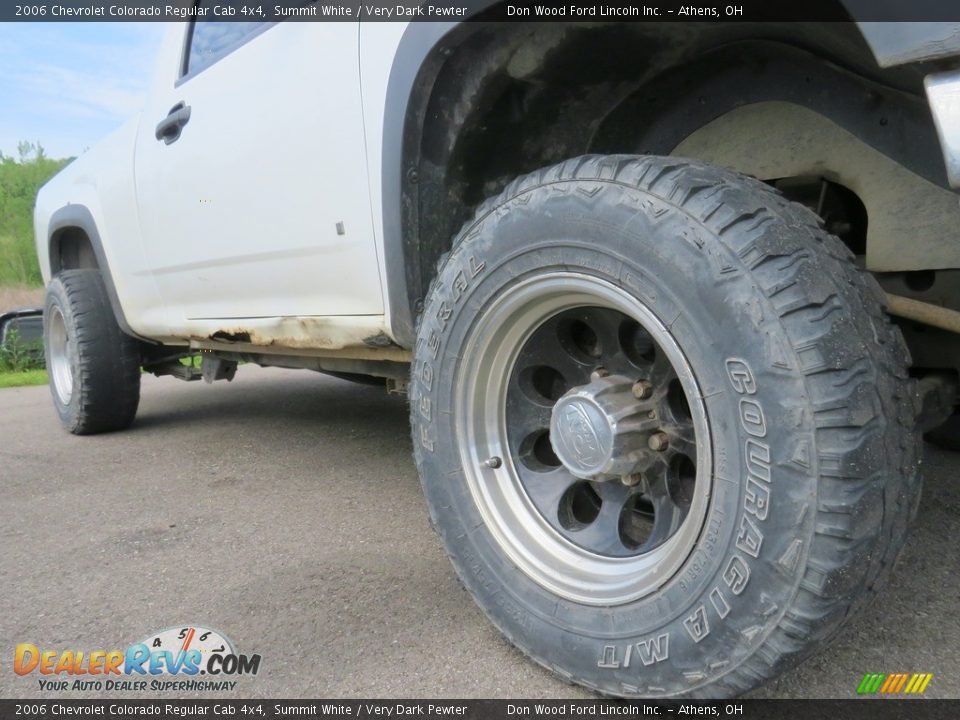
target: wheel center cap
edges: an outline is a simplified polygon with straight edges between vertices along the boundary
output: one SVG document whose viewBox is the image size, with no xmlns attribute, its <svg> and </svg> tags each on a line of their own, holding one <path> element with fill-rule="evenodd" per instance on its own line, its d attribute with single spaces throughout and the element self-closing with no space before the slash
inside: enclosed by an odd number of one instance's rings
<svg viewBox="0 0 960 720">
<path fill-rule="evenodd" d="M 579 478 L 598 481 L 616 479 L 635 472 L 649 452 L 646 442 L 658 423 L 645 412 L 644 404 L 632 395 L 633 380 L 625 377 L 609 376 L 570 390 L 557 401 L 552 411 L 550 429 L 551 445 L 558 458 L 569 471 Z"/>
<path fill-rule="evenodd" d="M 554 450 L 561 461 L 577 476 L 588 476 L 597 473 L 612 455 L 614 431 L 607 416 L 597 404 L 584 397 L 574 396 L 564 398 L 555 405 L 551 422 L 551 438 Z"/>
</svg>

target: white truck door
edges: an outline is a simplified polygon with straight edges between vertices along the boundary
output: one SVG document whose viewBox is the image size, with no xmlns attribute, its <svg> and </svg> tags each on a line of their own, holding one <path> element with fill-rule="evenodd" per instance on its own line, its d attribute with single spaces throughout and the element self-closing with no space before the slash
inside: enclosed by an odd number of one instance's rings
<svg viewBox="0 0 960 720">
<path fill-rule="evenodd" d="M 135 171 L 142 235 L 149 264 L 173 324 L 179 323 L 176 308 L 182 309 L 183 319 L 332 315 L 382 315 L 383 301 L 376 256 L 366 171 L 358 60 L 358 22 L 249 23 L 202 21 L 190 25 L 178 46 L 168 42 L 170 68 L 161 68 L 145 107 L 137 143 Z"/>
</svg>

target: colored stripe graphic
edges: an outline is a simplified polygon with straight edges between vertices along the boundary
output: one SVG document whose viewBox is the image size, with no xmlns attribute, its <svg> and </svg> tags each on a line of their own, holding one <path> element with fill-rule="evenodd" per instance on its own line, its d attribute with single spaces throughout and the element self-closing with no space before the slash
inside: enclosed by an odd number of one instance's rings
<svg viewBox="0 0 960 720">
<path fill-rule="evenodd" d="M 856 690 L 858 695 L 871 694 L 922 694 L 933 678 L 933 673 L 867 673 L 863 677 Z"/>
<path fill-rule="evenodd" d="M 866 673 L 856 690 L 857 694 L 869 694 L 873 692 L 871 689 L 877 675 L 872 673 Z"/>
<path fill-rule="evenodd" d="M 882 695 L 888 693 L 895 684 L 899 677 L 899 675 L 895 673 L 890 673 L 886 678 L 879 691 Z"/>
<path fill-rule="evenodd" d="M 904 693 L 908 694 L 912 694 L 922 684 L 923 674 L 919 674 L 915 673 L 912 676 L 905 689 L 904 688 Z"/>
</svg>

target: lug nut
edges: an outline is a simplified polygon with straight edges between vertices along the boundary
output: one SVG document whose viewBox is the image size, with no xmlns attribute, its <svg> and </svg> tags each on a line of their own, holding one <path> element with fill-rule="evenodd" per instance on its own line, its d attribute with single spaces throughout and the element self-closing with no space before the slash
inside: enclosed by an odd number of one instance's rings
<svg viewBox="0 0 960 720">
<path fill-rule="evenodd" d="M 638 485 L 642 481 L 643 477 L 641 473 L 633 473 L 621 477 L 621 483 L 626 486 L 630 487 Z"/>
<path fill-rule="evenodd" d="M 640 380 L 633 385 L 632 390 L 633 395 L 636 399 L 640 400 L 649 398 L 651 396 L 653 388 L 651 383 L 646 380 Z"/>
<path fill-rule="evenodd" d="M 500 457 L 495 456 L 486 460 L 482 463 L 484 467 L 495 469 L 501 467 L 502 461 Z"/>
<path fill-rule="evenodd" d="M 651 435 L 648 441 L 648 445 L 650 449 L 659 452 L 665 451 L 669 444 L 669 439 L 666 433 L 658 432 Z"/>
<path fill-rule="evenodd" d="M 597 367 L 591 374 L 591 381 L 595 381 L 599 379 L 604 378 L 609 376 L 609 371 L 602 367 Z"/>
</svg>

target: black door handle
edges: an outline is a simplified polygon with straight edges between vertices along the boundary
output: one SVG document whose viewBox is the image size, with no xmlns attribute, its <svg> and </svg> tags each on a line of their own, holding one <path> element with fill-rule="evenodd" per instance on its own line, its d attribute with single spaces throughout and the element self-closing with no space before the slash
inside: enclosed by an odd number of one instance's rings
<svg viewBox="0 0 960 720">
<path fill-rule="evenodd" d="M 167 116 L 157 124 L 155 135 L 157 140 L 163 140 L 166 144 L 170 144 L 176 141 L 180 136 L 182 129 L 189 121 L 191 114 L 191 108 L 184 103 L 180 102 L 173 106 Z"/>
</svg>

